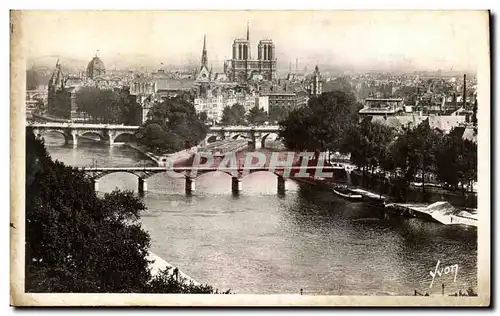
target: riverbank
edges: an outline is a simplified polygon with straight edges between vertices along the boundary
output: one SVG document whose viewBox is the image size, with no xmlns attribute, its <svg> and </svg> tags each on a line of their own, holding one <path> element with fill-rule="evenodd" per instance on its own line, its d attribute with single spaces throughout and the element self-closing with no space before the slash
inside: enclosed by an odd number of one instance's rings
<svg viewBox="0 0 500 316">
<path fill-rule="evenodd" d="M 169 268 L 168 274 L 173 276 L 176 270 L 180 281 L 187 284 L 191 283 L 196 286 L 200 286 L 201 284 L 171 264 L 164 260 L 162 258 L 151 252 L 148 252 L 147 259 L 149 261 L 151 261 L 150 266 L 152 277 L 156 276 L 160 271 Z"/>
<path fill-rule="evenodd" d="M 358 193 L 363 196 L 364 202 L 371 201 L 382 208 L 387 212 L 396 213 L 402 216 L 418 217 L 425 220 L 437 222 L 446 225 L 463 225 L 477 227 L 478 222 L 476 213 L 472 213 L 455 207 L 446 201 L 437 201 L 431 204 L 399 203 L 388 203 L 392 200 L 389 196 L 385 196 L 378 193 L 363 189 L 357 188 L 350 189 Z M 306 178 L 294 178 L 296 182 L 317 186 L 321 186 L 330 190 L 334 188 L 336 184 L 328 179 L 322 178 L 316 178 L 312 179 Z"/>
</svg>

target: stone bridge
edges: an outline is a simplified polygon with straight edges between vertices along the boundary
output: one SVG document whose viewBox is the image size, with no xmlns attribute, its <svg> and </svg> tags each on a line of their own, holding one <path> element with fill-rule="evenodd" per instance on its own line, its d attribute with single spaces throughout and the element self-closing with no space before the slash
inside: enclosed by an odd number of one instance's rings
<svg viewBox="0 0 500 316">
<path fill-rule="evenodd" d="M 255 150 L 265 147 L 265 141 L 269 136 L 274 135 L 278 138 L 279 136 L 278 134 L 280 129 L 278 125 L 266 125 L 264 126 L 238 126 L 216 127 L 211 127 L 206 137 L 203 145 L 207 146 L 206 145 L 215 141 L 219 140 L 223 140 L 243 138 L 248 139 L 250 144 L 253 144 Z"/>
<path fill-rule="evenodd" d="M 49 123 L 39 124 L 35 123 L 33 124 L 28 124 L 27 127 L 31 127 L 36 137 L 40 138 L 44 133 L 51 132 L 56 132 L 62 134 L 64 137 L 66 144 L 72 144 L 76 146 L 78 142 L 78 138 L 88 136 L 99 136 L 100 142 L 112 145 L 121 143 L 116 141 L 117 138 L 123 135 L 135 136 L 135 132 L 140 126 L 111 125 L 101 124 L 87 124 L 65 123 Z"/>
<path fill-rule="evenodd" d="M 195 190 L 195 182 L 196 178 L 203 174 L 211 172 L 222 172 L 231 176 L 231 186 L 233 194 L 239 194 L 242 190 L 242 179 L 249 174 L 257 172 L 269 172 L 274 173 L 277 177 L 277 188 L 278 194 L 284 194 L 286 190 L 286 183 L 287 179 L 292 178 L 300 171 L 307 172 L 314 178 L 317 170 L 324 172 L 330 172 L 335 169 L 344 169 L 340 167 L 323 166 L 321 167 L 311 166 L 306 168 L 298 166 L 292 166 L 288 167 L 278 167 L 274 168 L 264 167 L 220 167 L 216 168 L 212 167 L 199 168 L 187 167 L 91 167 L 78 168 L 83 171 L 92 179 L 95 191 L 99 191 L 99 180 L 109 174 L 121 172 L 130 173 L 134 175 L 138 178 L 138 192 L 143 195 L 147 190 L 147 179 L 152 176 L 159 173 L 166 173 L 166 176 L 174 178 L 181 178 L 185 179 L 185 191 L 187 195 L 192 194 Z"/>
<path fill-rule="evenodd" d="M 101 142 L 111 145 L 120 143 L 115 140 L 122 135 L 134 135 L 139 126 L 112 125 L 102 124 L 55 123 L 31 123 L 26 126 L 33 129 L 35 136 L 40 137 L 47 132 L 57 132 L 63 135 L 67 144 L 77 145 L 79 137 L 92 136 L 98 136 Z M 256 150 L 262 147 L 266 139 L 271 135 L 278 137 L 279 126 L 271 125 L 266 126 L 253 126 L 255 127 L 244 126 L 210 127 L 206 137 L 202 145 L 204 146 L 217 140 L 223 140 L 236 139 L 239 137 L 248 139 L 251 144 L 253 144 Z"/>
</svg>

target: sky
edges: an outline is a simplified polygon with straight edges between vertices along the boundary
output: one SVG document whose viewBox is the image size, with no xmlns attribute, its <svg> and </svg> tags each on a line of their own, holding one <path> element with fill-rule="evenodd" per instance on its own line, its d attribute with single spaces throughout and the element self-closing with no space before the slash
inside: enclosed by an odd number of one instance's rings
<svg viewBox="0 0 500 316">
<path fill-rule="evenodd" d="M 29 60 L 56 60 L 58 56 L 63 60 L 76 60 L 86 63 L 97 53 L 107 67 L 129 65 L 176 65 L 200 62 L 204 35 L 206 35 L 209 64 L 213 63 L 214 70 L 221 70 L 223 59 L 231 57 L 232 40 L 246 36 L 246 27 L 249 22 L 253 58 L 257 56 L 257 44 L 260 39 L 272 39 L 275 44 L 279 69 L 288 69 L 291 61 L 294 69 L 297 58 L 300 71 L 306 65 L 311 72 L 316 63 L 341 69 L 364 70 L 460 70 L 475 71 L 478 59 L 485 58 L 483 48 L 488 39 L 488 14 L 482 11 L 288 11 L 25 11 L 22 16 L 23 44 Z"/>
</svg>

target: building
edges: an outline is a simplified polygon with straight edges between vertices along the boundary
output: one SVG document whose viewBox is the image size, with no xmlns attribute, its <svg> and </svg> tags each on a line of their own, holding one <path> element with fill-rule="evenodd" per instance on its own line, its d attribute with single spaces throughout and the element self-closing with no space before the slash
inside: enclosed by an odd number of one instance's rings
<svg viewBox="0 0 500 316">
<path fill-rule="evenodd" d="M 367 98 L 364 103 L 364 107 L 359 112 L 360 116 L 361 115 L 385 116 L 390 115 L 396 115 L 404 110 L 404 106 L 403 99 L 399 98 Z"/>
<path fill-rule="evenodd" d="M 87 66 L 86 69 L 78 74 L 68 74 L 64 73 L 62 65 L 57 60 L 55 68 L 49 80 L 47 92 L 47 110 L 49 115 L 55 116 L 64 119 L 69 119 L 75 121 L 84 120 L 87 114 L 78 110 L 78 106 L 76 101 L 78 92 L 85 87 L 92 87 L 104 90 L 110 90 L 128 103 L 137 101 L 140 95 L 146 95 L 152 90 L 156 89 L 154 85 L 149 81 L 141 79 L 136 82 L 117 76 L 111 74 L 107 74 L 103 63 L 98 56 L 94 56 Z M 140 121 L 138 113 L 132 113 L 129 119 L 133 121 Z"/>
<path fill-rule="evenodd" d="M 243 92 L 234 92 L 231 88 L 220 92 L 216 91 L 204 97 L 198 97 L 194 99 L 194 105 L 197 113 L 206 112 L 209 120 L 221 121 L 224 108 L 233 106 L 235 104 L 242 104 L 247 114 L 253 107 L 257 106 L 268 113 L 269 111 L 269 96 L 260 96 L 255 94 L 251 94 Z"/>
<path fill-rule="evenodd" d="M 322 92 L 322 87 L 323 83 L 321 77 L 321 75 L 317 64 L 315 67 L 315 68 L 311 81 L 310 85 L 309 86 L 309 90 L 311 95 L 320 95 Z"/>
<path fill-rule="evenodd" d="M 239 38 L 234 40 L 232 47 L 232 58 L 225 61 L 224 69 L 229 80 L 238 82 L 257 81 L 263 80 L 272 81 L 276 79 L 276 69 L 277 61 L 275 53 L 275 46 L 272 40 L 268 39 L 258 41 L 257 59 L 252 59 L 252 52 L 250 38 L 249 26 L 247 24 L 247 32 L 246 39 Z"/>
</svg>

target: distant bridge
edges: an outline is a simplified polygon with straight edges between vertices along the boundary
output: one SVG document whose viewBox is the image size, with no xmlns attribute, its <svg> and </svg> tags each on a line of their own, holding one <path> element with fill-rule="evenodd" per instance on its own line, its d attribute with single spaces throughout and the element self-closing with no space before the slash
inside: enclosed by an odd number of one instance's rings
<svg viewBox="0 0 500 316">
<path fill-rule="evenodd" d="M 316 176 L 316 172 L 321 172 L 326 173 L 335 170 L 345 170 L 341 167 L 323 166 L 325 167 L 313 166 L 304 167 L 297 166 L 277 167 L 273 168 L 267 167 L 200 167 L 196 168 L 190 167 L 91 167 L 78 168 L 83 171 L 92 179 L 95 191 L 99 191 L 99 180 L 109 174 L 121 172 L 130 173 L 134 175 L 138 178 L 138 192 L 142 194 L 147 191 L 147 179 L 152 176 L 159 173 L 167 173 L 167 176 L 174 178 L 185 178 L 185 188 L 186 194 L 190 194 L 194 192 L 195 188 L 195 179 L 203 174 L 211 172 L 222 172 L 230 175 L 232 180 L 231 183 L 232 192 L 238 194 L 242 189 L 241 181 L 246 175 L 257 172 L 270 172 L 277 175 L 277 186 L 278 194 L 283 194 L 286 190 L 286 180 L 291 177 L 299 176 L 298 172 L 308 173 L 311 178 Z"/>
<path fill-rule="evenodd" d="M 38 123 L 33 123 L 26 126 L 32 128 L 35 136 L 40 137 L 43 133 L 50 132 L 57 132 L 63 135 L 65 139 L 65 143 L 70 144 L 77 145 L 79 137 L 92 136 L 90 135 L 98 136 L 101 142 L 111 145 L 115 144 L 115 140 L 122 135 L 129 135 L 134 136 L 136 131 L 140 126 L 134 126 L 103 124 L 87 124 L 65 123 L 46 123 L 42 124 Z"/>
<path fill-rule="evenodd" d="M 120 135 L 129 135 L 134 136 L 135 132 L 140 126 L 113 125 L 111 124 L 93 124 L 71 123 L 32 123 L 27 125 L 33 129 L 35 136 L 41 137 L 43 133 L 50 132 L 57 132 L 63 135 L 65 139 L 65 143 L 70 144 L 77 145 L 79 137 L 92 136 L 90 135 L 98 136 L 101 142 L 111 145 L 118 143 L 116 140 Z M 278 125 L 265 125 L 263 126 L 228 126 L 222 127 L 214 126 L 209 129 L 203 145 L 219 140 L 236 139 L 240 137 L 248 139 L 250 143 L 254 144 L 255 149 L 260 149 L 271 134 L 278 138 L 278 133 L 280 129 Z"/>
</svg>

